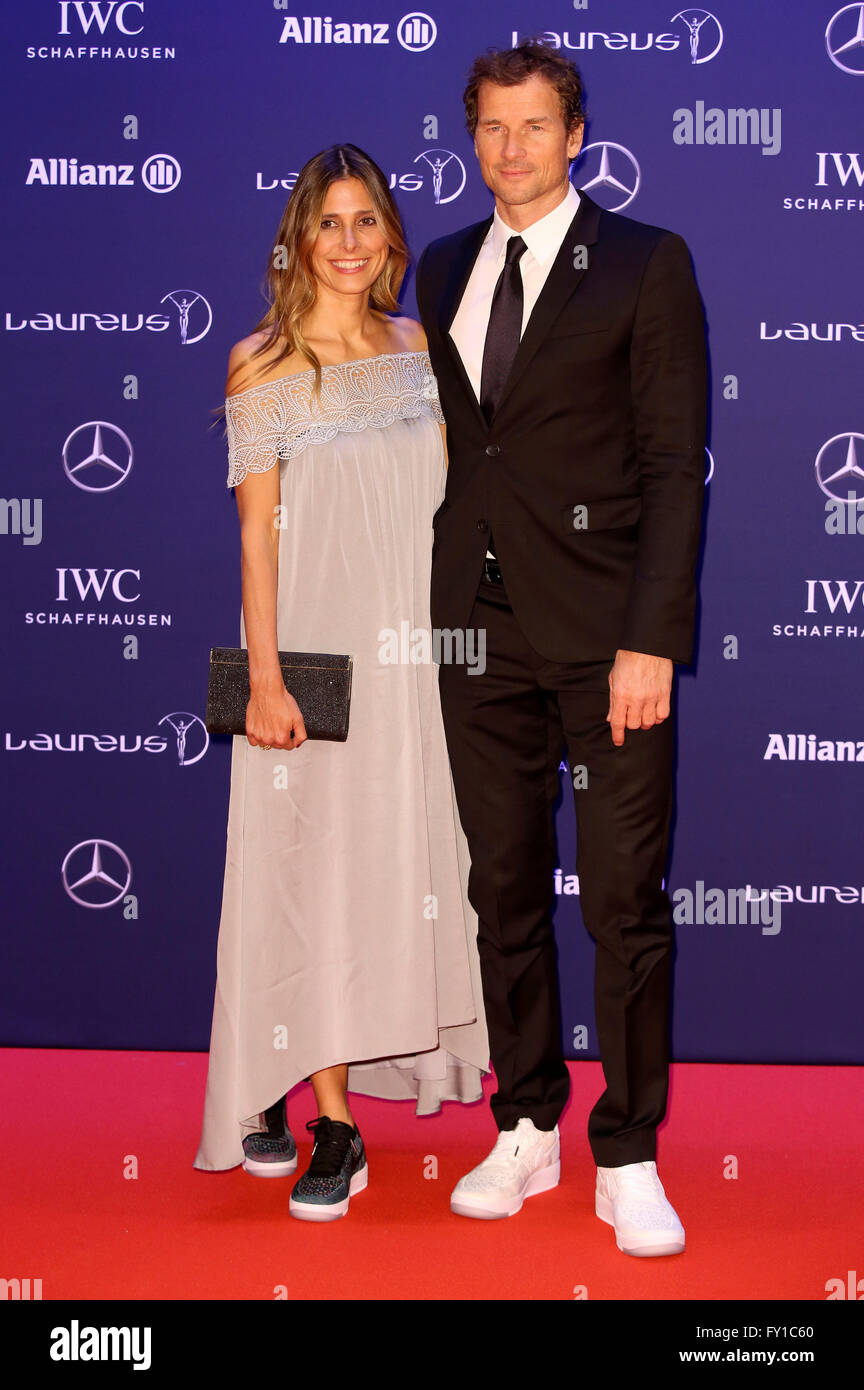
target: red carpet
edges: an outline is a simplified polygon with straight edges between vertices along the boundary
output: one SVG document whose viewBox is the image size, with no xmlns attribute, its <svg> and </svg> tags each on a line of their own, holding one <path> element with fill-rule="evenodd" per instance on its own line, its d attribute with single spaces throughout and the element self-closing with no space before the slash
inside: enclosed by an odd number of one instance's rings
<svg viewBox="0 0 864 1390">
<path fill-rule="evenodd" d="M 287 1212 L 292 1179 L 256 1180 L 237 1168 L 220 1174 L 193 1170 L 204 1090 L 206 1054 L 4 1050 L 2 1276 L 42 1280 L 42 1299 L 274 1299 L 283 1286 L 288 1299 L 569 1299 L 583 1286 L 589 1299 L 826 1299 L 826 1280 L 864 1276 L 861 1068 L 674 1065 L 668 1119 L 660 1135 L 658 1170 L 688 1232 L 685 1255 L 640 1261 L 617 1252 L 612 1231 L 593 1215 L 593 1167 L 586 1137 L 586 1117 L 603 1084 L 597 1063 L 571 1063 L 572 1096 L 562 1122 L 562 1181 L 555 1191 L 528 1200 L 518 1216 L 482 1223 L 450 1215 L 447 1199 L 455 1180 L 484 1156 L 496 1138 L 487 1105 L 447 1106 L 441 1115 L 417 1121 L 409 1105 L 351 1098 L 369 1152 L 370 1180 L 344 1219 L 323 1227 L 295 1221 Z M 304 1085 L 290 1097 L 289 1116 L 304 1168 L 312 1148 L 303 1123 L 314 1116 L 311 1089 Z M 738 1179 L 723 1177 L 731 1156 L 738 1161 Z M 131 1156 L 137 1161 L 138 1179 L 123 1178 Z M 437 1180 L 423 1177 L 431 1156 L 437 1160 Z"/>
</svg>

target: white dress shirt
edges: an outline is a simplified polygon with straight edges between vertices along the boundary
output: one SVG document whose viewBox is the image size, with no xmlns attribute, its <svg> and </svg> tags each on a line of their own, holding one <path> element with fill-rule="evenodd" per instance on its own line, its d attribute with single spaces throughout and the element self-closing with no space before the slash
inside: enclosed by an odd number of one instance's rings
<svg viewBox="0 0 864 1390">
<path fill-rule="evenodd" d="M 494 291 L 505 262 L 507 242 L 513 235 L 520 235 L 527 246 L 519 261 L 523 290 L 523 314 L 520 338 L 524 332 L 530 316 L 580 202 L 580 196 L 572 184 L 568 183 L 567 194 L 555 208 L 519 233 L 505 223 L 496 207 L 490 228 L 478 254 L 450 330 L 450 335 L 460 355 L 470 382 L 479 402 L 480 396 L 483 353 Z M 486 556 L 494 558 L 490 550 Z"/>
<path fill-rule="evenodd" d="M 480 394 L 483 352 L 494 290 L 504 265 L 508 239 L 520 234 L 527 247 L 519 262 L 523 288 L 523 316 L 521 334 L 525 331 L 528 320 L 580 202 L 580 196 L 572 184 L 568 184 L 568 191 L 560 204 L 547 214 L 519 233 L 507 225 L 496 210 L 489 230 L 478 255 L 450 330 L 450 335 L 458 350 L 479 402 Z"/>
</svg>

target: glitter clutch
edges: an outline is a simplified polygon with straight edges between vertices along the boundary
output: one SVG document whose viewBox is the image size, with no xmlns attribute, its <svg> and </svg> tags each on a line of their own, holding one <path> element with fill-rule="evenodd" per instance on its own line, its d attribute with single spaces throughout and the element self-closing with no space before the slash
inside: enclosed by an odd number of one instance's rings
<svg viewBox="0 0 864 1390">
<path fill-rule="evenodd" d="M 300 707 L 308 739 L 347 740 L 353 663 L 352 656 L 324 653 L 281 652 L 277 653 L 284 684 Z M 209 733 L 245 735 L 246 710 L 250 697 L 248 651 L 242 648 L 211 648 L 205 726 Z"/>
</svg>

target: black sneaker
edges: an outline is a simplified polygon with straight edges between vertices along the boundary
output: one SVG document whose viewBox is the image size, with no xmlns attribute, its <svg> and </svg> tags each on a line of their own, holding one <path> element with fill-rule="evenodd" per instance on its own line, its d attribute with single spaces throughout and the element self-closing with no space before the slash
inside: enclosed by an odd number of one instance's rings
<svg viewBox="0 0 864 1390">
<path fill-rule="evenodd" d="M 368 1168 L 363 1141 L 356 1127 L 323 1116 L 306 1124 L 306 1128 L 314 1133 L 315 1141 L 310 1166 L 295 1185 L 290 1196 L 289 1209 L 292 1215 L 304 1220 L 325 1221 L 337 1219 L 347 1213 L 350 1197 L 367 1187 Z"/>
<path fill-rule="evenodd" d="M 286 1097 L 284 1096 L 265 1112 L 265 1130 L 249 1134 L 243 1140 L 244 1158 L 243 1169 L 256 1176 L 267 1177 L 288 1176 L 296 1170 L 298 1162 L 296 1143 L 287 1125 L 285 1106 Z"/>
</svg>

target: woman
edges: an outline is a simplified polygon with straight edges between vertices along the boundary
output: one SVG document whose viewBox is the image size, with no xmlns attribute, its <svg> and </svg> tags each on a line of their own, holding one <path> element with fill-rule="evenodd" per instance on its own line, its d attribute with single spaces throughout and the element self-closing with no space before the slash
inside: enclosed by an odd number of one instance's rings
<svg viewBox="0 0 864 1390">
<path fill-rule="evenodd" d="M 285 210 L 267 281 L 271 307 L 251 337 L 235 345 L 229 356 L 226 407 L 230 485 L 235 486 L 241 532 L 242 644 L 249 649 L 250 687 L 245 736 L 233 740 L 225 877 L 217 954 L 217 979 L 202 1135 L 194 1166 L 212 1171 L 240 1163 L 255 1176 L 287 1176 L 298 1164 L 285 1110 L 286 1092 L 309 1079 L 318 1108 L 312 1163 L 292 1189 L 290 1211 L 301 1219 L 328 1220 L 346 1214 L 351 1196 L 367 1185 L 366 1155 L 346 1093 L 414 1099 L 418 1115 L 436 1112 L 443 1100 L 477 1101 L 489 1056 L 476 947 L 477 921 L 467 899 L 467 851 L 452 792 L 434 663 L 392 662 L 392 634 L 428 630 L 432 516 L 443 498 L 446 470 L 442 417 L 421 327 L 394 312 L 408 257 L 396 206 L 379 167 L 352 144 L 327 149 L 305 164 Z M 301 709 L 282 684 L 276 651 L 326 651 L 354 656 L 349 732 L 346 742 L 307 741 Z"/>
</svg>

